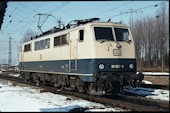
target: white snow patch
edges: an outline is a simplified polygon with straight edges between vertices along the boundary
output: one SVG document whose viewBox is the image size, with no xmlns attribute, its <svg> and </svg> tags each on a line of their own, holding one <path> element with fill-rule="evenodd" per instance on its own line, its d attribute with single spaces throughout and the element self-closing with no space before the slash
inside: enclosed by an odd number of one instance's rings
<svg viewBox="0 0 170 113">
<path fill-rule="evenodd" d="M 58 94 L 54 94 L 49 92 L 46 92 L 40 93 L 40 89 L 35 89 L 27 87 L 13 86 L 12 83 L 5 81 L 0 80 L 0 111 L 3 112 L 22 112 L 20 111 L 25 112 L 27 111 L 32 112 L 30 111 L 37 112 L 68 112 L 72 109 L 77 108 L 87 108 L 92 111 L 94 110 L 99 111 L 122 111 L 119 109 L 120 110 L 116 109 L 107 107 L 102 104 L 96 103 L 81 99 L 72 99 L 71 97 L 63 96 Z M 71 98 L 71 100 L 67 100 L 67 98 Z"/>
<path fill-rule="evenodd" d="M 21 75 L 19 74 L 9 74 L 9 76 L 19 77 Z"/>
<path fill-rule="evenodd" d="M 128 92 L 139 95 L 144 96 L 147 98 L 157 99 L 158 100 L 169 101 L 169 90 L 158 89 L 150 88 L 140 88 L 142 87 L 132 88 L 127 87 L 126 86 L 125 91 Z"/>
<path fill-rule="evenodd" d="M 152 82 L 146 80 L 142 80 L 142 83 L 147 84 L 152 84 Z"/>
<path fill-rule="evenodd" d="M 154 92 L 151 93 L 154 95 L 149 95 L 145 97 L 147 98 L 151 98 L 160 100 L 169 101 L 169 90 L 155 89 Z"/>
<path fill-rule="evenodd" d="M 112 108 L 107 108 L 105 109 L 93 109 L 85 110 L 85 112 L 105 112 L 112 111 L 112 112 L 116 110 Z"/>
<path fill-rule="evenodd" d="M 141 72 L 145 75 L 169 75 L 169 73 L 167 72 Z M 135 73 L 138 74 L 140 72 Z"/>
</svg>

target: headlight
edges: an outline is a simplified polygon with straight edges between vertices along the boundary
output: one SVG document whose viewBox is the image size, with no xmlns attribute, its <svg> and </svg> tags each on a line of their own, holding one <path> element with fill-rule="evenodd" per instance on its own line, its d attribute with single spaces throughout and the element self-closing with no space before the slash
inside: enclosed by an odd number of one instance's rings
<svg viewBox="0 0 170 113">
<path fill-rule="evenodd" d="M 131 63 L 129 66 L 130 69 L 133 69 L 134 67 L 133 63 L 132 65 Z"/>
<path fill-rule="evenodd" d="M 104 64 L 99 64 L 99 69 L 102 69 L 100 70 L 104 69 Z"/>
</svg>

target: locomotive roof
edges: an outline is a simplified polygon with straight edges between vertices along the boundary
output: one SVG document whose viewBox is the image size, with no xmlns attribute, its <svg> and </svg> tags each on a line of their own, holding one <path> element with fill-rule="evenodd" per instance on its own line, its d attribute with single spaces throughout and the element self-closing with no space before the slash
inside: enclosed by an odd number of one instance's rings
<svg viewBox="0 0 170 113">
<path fill-rule="evenodd" d="M 67 31 L 71 31 L 71 30 L 79 28 L 84 26 L 91 25 L 98 25 L 105 26 L 103 25 L 107 26 L 111 25 L 115 26 L 124 27 L 129 27 L 123 24 L 111 22 L 88 22 L 90 23 L 86 23 L 72 28 L 64 29 L 66 28 L 62 29 L 58 28 L 54 28 L 51 30 L 44 32 L 44 33 L 37 36 L 37 34 L 35 37 L 31 37 L 31 39 L 30 40 L 23 43 L 24 44 L 30 43 L 32 41 L 43 37 L 49 35 L 54 34 L 60 32 Z"/>
</svg>

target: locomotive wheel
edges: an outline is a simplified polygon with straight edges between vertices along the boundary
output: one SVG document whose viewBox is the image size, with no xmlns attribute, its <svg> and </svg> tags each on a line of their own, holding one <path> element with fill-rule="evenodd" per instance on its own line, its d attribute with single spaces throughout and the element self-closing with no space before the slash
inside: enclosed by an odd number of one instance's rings
<svg viewBox="0 0 170 113">
<path fill-rule="evenodd" d="M 121 86 L 120 84 L 117 80 L 117 82 L 115 82 L 111 85 L 113 85 L 112 95 L 115 95 L 121 92 L 122 88 L 122 84 Z"/>
</svg>

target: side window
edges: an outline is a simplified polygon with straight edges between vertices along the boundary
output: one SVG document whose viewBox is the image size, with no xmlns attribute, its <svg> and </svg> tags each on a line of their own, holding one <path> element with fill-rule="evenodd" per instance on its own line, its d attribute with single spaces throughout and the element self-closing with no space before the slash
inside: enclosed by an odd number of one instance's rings
<svg viewBox="0 0 170 113">
<path fill-rule="evenodd" d="M 81 43 L 84 39 L 84 30 L 80 30 L 79 33 L 79 40 Z"/>
<path fill-rule="evenodd" d="M 60 45 L 60 36 L 56 37 L 54 37 L 54 46 L 56 46 Z"/>
<path fill-rule="evenodd" d="M 35 48 L 33 49 L 38 50 L 38 42 L 35 42 Z"/>
<path fill-rule="evenodd" d="M 45 48 L 50 48 L 50 39 L 45 39 L 45 44 L 44 48 L 47 49 Z"/>
<path fill-rule="evenodd" d="M 65 35 L 61 35 L 61 36 L 54 37 L 54 46 L 65 45 L 66 44 L 70 44 L 68 42 L 68 38 L 66 33 Z"/>
<path fill-rule="evenodd" d="M 27 50 L 27 45 L 24 45 L 24 52 L 28 51 Z"/>
<path fill-rule="evenodd" d="M 41 40 L 40 43 L 40 50 L 44 48 L 44 40 Z"/>
<path fill-rule="evenodd" d="M 31 51 L 31 44 L 26 44 L 28 45 L 24 45 L 24 52 Z"/>
<path fill-rule="evenodd" d="M 47 39 L 35 42 L 35 46 L 34 49 L 36 50 L 40 50 L 50 48 L 50 39 L 49 38 Z"/>
<path fill-rule="evenodd" d="M 67 35 L 63 35 L 59 38 L 61 38 L 61 45 L 68 44 L 68 40 Z"/>
</svg>

